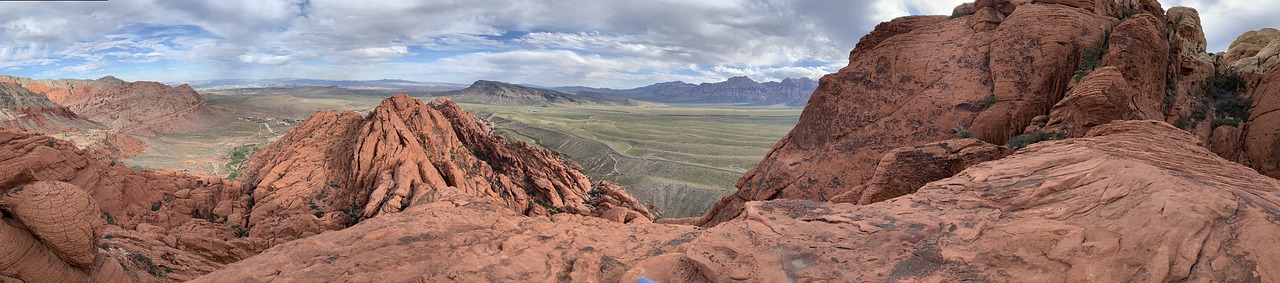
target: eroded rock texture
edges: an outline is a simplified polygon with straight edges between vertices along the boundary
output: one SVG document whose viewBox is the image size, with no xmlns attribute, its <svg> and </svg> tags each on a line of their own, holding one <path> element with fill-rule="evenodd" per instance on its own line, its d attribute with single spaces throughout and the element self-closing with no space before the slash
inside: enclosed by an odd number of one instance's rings
<svg viewBox="0 0 1280 283">
<path fill-rule="evenodd" d="M 77 99 L 70 100 L 64 104 L 77 114 L 110 127 L 127 133 L 145 135 L 186 132 L 198 130 L 216 121 L 219 116 L 207 106 L 197 92 L 187 85 L 172 87 L 154 82 L 133 82 L 94 92 Z"/>
<path fill-rule="evenodd" d="M 973 14 L 951 19 L 943 17 L 907 17 L 881 24 L 852 50 L 849 65 L 835 74 L 824 76 L 795 128 L 752 170 L 737 183 L 738 192 L 721 200 L 709 214 L 695 222 L 710 226 L 736 217 L 746 201 L 789 198 L 825 201 L 842 194 L 865 194 L 854 190 L 871 178 L 880 156 L 893 149 L 951 139 L 961 132 L 969 132 L 974 137 L 993 144 L 1004 144 L 1009 138 L 1023 133 L 1034 117 L 1044 115 L 1068 92 L 1085 51 L 1092 48 L 1109 47 L 1103 61 L 1122 70 L 1134 70 L 1131 87 L 1144 92 L 1131 94 L 1141 108 L 1155 108 L 1145 115 L 1160 117 L 1165 63 L 1169 45 L 1164 36 L 1163 9 L 1155 1 L 977 1 L 971 5 Z M 1144 69 L 1147 64 L 1160 64 L 1151 70 Z"/>
<path fill-rule="evenodd" d="M 1035 144 L 1007 158 L 972 166 L 956 176 L 927 184 L 914 194 L 868 205 L 836 204 L 801 200 L 746 202 L 742 216 L 705 230 L 679 225 L 622 225 L 574 215 L 558 215 L 549 219 L 523 217 L 503 210 L 501 203 L 438 190 L 422 204 L 400 213 L 379 217 L 346 229 L 281 245 L 196 281 L 290 281 L 365 277 L 393 281 L 632 281 L 640 275 L 665 282 L 912 281 L 1074 282 L 1159 281 L 1275 281 L 1280 267 L 1280 253 L 1273 244 L 1280 227 L 1273 216 L 1280 212 L 1280 182 L 1218 157 L 1201 146 L 1198 138 L 1159 121 L 1120 121 L 1095 127 L 1085 137 Z M 409 251 L 433 251 L 432 257 Z"/>
<path fill-rule="evenodd" d="M 405 95 L 397 95 L 385 100 L 365 118 L 351 111 L 339 113 L 322 111 L 248 160 L 245 173 L 253 187 L 256 207 L 249 220 L 250 233 L 285 241 L 343 228 L 362 219 L 398 212 L 420 203 L 425 193 L 444 188 L 454 188 L 471 196 L 490 198 L 512 212 L 528 215 L 545 215 L 563 212 L 589 215 L 593 209 L 588 196 L 592 185 L 576 164 L 551 151 L 493 135 L 489 126 L 447 99 L 439 99 L 428 104 Z M 627 198 L 613 198 L 628 203 L 611 205 L 629 209 L 648 219 L 653 217 L 628 194 Z"/>
</svg>

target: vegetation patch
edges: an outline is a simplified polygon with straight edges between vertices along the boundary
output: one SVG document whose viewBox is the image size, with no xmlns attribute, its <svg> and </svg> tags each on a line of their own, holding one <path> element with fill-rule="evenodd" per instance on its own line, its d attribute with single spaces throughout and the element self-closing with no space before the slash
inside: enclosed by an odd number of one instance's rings
<svg viewBox="0 0 1280 283">
<path fill-rule="evenodd" d="M 260 145 L 254 144 L 248 144 L 235 147 L 232 151 L 228 158 L 229 162 L 224 166 L 228 171 L 233 172 L 228 175 L 227 179 L 235 179 L 238 175 L 241 166 L 244 161 L 262 148 Z"/>
<path fill-rule="evenodd" d="M 963 9 L 955 10 L 952 15 L 948 18 L 953 19 L 974 14 L 976 12 L 972 10 L 971 6 L 968 6 Z"/>
<path fill-rule="evenodd" d="M 1248 121 L 1248 111 L 1252 104 L 1252 100 L 1239 95 L 1247 90 L 1246 84 L 1239 73 L 1229 72 L 1227 73 L 1217 73 L 1207 81 L 1202 95 L 1198 96 L 1200 103 L 1195 105 L 1190 116 L 1182 118 L 1175 122 L 1176 127 L 1188 131 L 1196 129 L 1201 122 L 1208 118 L 1210 113 L 1214 114 L 1211 129 L 1224 125 L 1237 126 Z"/>
<path fill-rule="evenodd" d="M 1033 132 L 1012 137 L 1006 143 L 1008 147 L 1017 150 L 1042 141 L 1066 139 L 1069 135 L 1065 130 L 1065 127 L 1060 127 L 1059 131 L 1051 135 L 1041 130 L 1037 130 Z"/>
<path fill-rule="evenodd" d="M 988 109 L 997 103 L 997 99 L 994 95 L 990 95 L 986 97 L 981 101 L 982 108 L 984 111 Z"/>
<path fill-rule="evenodd" d="M 1082 52 L 1081 56 L 1081 60 L 1078 66 L 1078 69 L 1074 78 L 1076 82 L 1080 81 L 1091 72 L 1100 66 L 1102 57 L 1106 53 L 1105 42 L 1102 47 L 1089 48 Z"/>
</svg>

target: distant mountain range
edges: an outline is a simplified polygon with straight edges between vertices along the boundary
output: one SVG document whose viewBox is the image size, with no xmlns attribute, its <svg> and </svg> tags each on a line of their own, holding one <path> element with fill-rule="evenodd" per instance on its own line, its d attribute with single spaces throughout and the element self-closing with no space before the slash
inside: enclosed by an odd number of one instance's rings
<svg viewBox="0 0 1280 283">
<path fill-rule="evenodd" d="M 470 85 L 389 79 L 377 80 L 324 80 L 291 78 L 269 79 L 226 79 L 170 82 L 171 85 L 187 84 L 194 88 L 222 90 L 321 87 L 354 90 L 374 90 L 388 92 L 400 92 L 429 93 L 440 96 L 448 96 L 457 102 L 508 105 L 578 104 L 591 103 L 615 105 L 632 105 L 636 100 L 669 103 L 727 103 L 731 104 L 804 106 L 818 85 L 817 81 L 807 78 L 788 78 L 775 82 L 757 82 L 744 76 L 730 78 L 723 82 L 692 84 L 679 81 L 660 83 L 632 89 L 617 89 L 576 86 L 560 87 L 545 87 L 533 85 L 520 85 L 494 81 L 480 80 Z"/>
<path fill-rule="evenodd" d="M 766 105 L 777 104 L 785 104 L 791 106 L 802 106 L 806 104 L 811 94 L 818 86 L 818 82 L 808 78 L 787 78 L 779 82 L 769 82 L 759 83 L 747 77 L 740 76 L 730 78 L 724 82 L 693 84 L 678 81 L 672 82 L 660 83 L 638 88 L 620 90 L 616 89 L 583 87 L 557 87 L 552 89 L 561 91 L 582 94 L 596 93 L 617 95 L 642 100 L 671 103 L 725 103 Z"/>
<path fill-rule="evenodd" d="M 595 93 L 572 93 L 494 81 L 480 80 L 465 89 L 433 93 L 434 95 L 448 97 L 456 102 L 498 105 L 536 105 L 559 104 L 584 104 L 633 105 L 634 101 L 625 97 L 607 94 Z"/>
<path fill-rule="evenodd" d="M 376 89 L 410 91 L 446 91 L 462 89 L 467 86 L 462 84 L 427 82 L 421 82 L 393 79 L 371 80 L 328 80 L 285 78 L 277 79 L 223 79 L 196 81 L 188 81 L 170 82 L 170 85 L 187 84 L 194 88 L 205 89 L 267 88 L 301 87 L 318 86 L 324 87 L 333 86 L 351 89 Z"/>
</svg>

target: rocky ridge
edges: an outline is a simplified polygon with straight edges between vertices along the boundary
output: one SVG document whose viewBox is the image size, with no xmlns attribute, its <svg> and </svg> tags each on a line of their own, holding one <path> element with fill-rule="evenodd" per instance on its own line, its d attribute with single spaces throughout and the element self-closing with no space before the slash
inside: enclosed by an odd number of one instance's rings
<svg viewBox="0 0 1280 283">
<path fill-rule="evenodd" d="M 117 130 L 106 128 L 101 125 L 83 118 L 69 109 L 50 100 L 43 95 L 35 93 L 19 85 L 0 81 L 0 129 L 16 129 L 36 131 L 65 140 L 72 141 L 77 147 L 99 152 L 104 155 L 121 158 L 141 153 L 148 146 L 141 140 L 121 133 Z"/>
<path fill-rule="evenodd" d="M 199 130 L 219 119 L 217 113 L 207 106 L 197 92 L 187 85 L 172 87 L 154 82 L 132 82 L 92 93 L 81 98 L 69 101 L 65 105 L 74 112 L 82 116 L 123 132 L 142 135 L 153 135 L 163 133 L 178 133 Z"/>
<path fill-rule="evenodd" d="M 186 281 L 279 244 L 395 214 L 451 192 L 494 203 L 502 214 L 541 216 L 571 214 L 611 219 L 613 223 L 649 223 L 654 216 L 618 186 L 603 182 L 593 185 L 568 161 L 554 152 L 493 136 L 484 123 L 445 98 L 429 104 L 402 94 L 387 99 L 366 117 L 350 112 L 335 113 L 322 111 L 247 161 L 245 183 L 168 171 L 137 172 L 95 152 L 78 149 L 65 141 L 21 130 L 0 130 L 0 208 L 4 241 L 21 244 L 0 249 L 0 279 L 107 282 L 169 280 Z"/>
<path fill-rule="evenodd" d="M 67 105 L 73 102 L 87 97 L 96 92 L 116 87 L 128 83 L 112 76 L 107 76 L 94 80 L 62 79 L 36 79 L 17 77 L 4 75 L 0 77 L 0 82 L 6 82 L 20 85 L 32 91 L 46 96 L 50 100 L 61 105 Z"/>
</svg>

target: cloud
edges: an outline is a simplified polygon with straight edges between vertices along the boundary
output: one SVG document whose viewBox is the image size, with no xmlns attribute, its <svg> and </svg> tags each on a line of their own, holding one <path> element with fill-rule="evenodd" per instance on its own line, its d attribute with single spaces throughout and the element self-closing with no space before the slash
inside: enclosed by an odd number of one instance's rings
<svg viewBox="0 0 1280 283">
<path fill-rule="evenodd" d="M 195 1 L 134 0 L 85 3 L 61 2 L 25 2 L 6 4 L 0 19 L 0 67 L 18 74 L 80 75 L 90 77 L 111 74 L 149 80 L 176 80 L 259 77 L 309 77 L 331 79 L 366 79 L 397 78 L 430 81 L 465 82 L 482 78 L 546 85 L 566 84 L 626 87 L 676 79 L 692 82 L 714 81 L 742 74 L 764 81 L 790 76 L 816 77 L 845 66 L 849 49 L 878 23 L 909 14 L 946 14 L 964 0 L 698 0 L 557 0 L 384 1 L 373 4 L 363 1 L 327 0 L 253 0 Z M 1280 2 L 1231 0 L 1170 0 L 1164 6 L 1185 5 L 1200 7 L 1211 50 L 1221 50 L 1242 31 L 1280 24 L 1273 13 L 1280 10 Z"/>
</svg>

